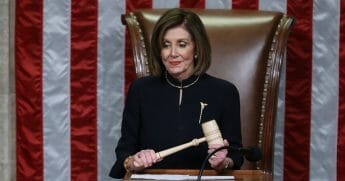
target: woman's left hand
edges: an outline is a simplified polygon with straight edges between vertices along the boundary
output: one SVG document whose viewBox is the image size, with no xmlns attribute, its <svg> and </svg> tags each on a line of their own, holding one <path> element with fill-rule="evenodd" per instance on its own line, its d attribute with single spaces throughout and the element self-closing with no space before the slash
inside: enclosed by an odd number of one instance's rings
<svg viewBox="0 0 345 181">
<path fill-rule="evenodd" d="M 210 157 L 209 160 L 208 160 L 212 168 L 218 171 L 219 171 L 223 170 L 226 166 L 226 162 L 228 151 L 227 149 L 223 149 L 221 150 L 220 150 Z M 223 142 L 224 145 L 214 144 L 209 146 L 208 152 L 209 154 L 213 152 L 214 150 L 223 146 L 229 146 L 229 144 L 227 140 L 225 138 Z"/>
</svg>

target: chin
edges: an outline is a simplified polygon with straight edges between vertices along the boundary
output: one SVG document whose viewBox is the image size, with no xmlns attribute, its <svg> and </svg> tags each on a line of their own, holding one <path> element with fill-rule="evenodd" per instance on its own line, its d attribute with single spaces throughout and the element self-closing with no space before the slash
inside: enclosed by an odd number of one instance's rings
<svg viewBox="0 0 345 181">
<path fill-rule="evenodd" d="M 171 69 L 167 71 L 169 72 L 168 73 L 172 75 L 180 74 L 183 72 L 181 70 Z"/>
</svg>

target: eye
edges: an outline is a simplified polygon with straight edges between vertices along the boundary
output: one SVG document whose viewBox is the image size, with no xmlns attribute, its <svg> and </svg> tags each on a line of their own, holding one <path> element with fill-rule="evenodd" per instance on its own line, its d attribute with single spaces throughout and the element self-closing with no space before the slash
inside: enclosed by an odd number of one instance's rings
<svg viewBox="0 0 345 181">
<path fill-rule="evenodd" d="M 162 48 L 168 48 L 170 45 L 170 43 L 168 42 L 163 42 L 162 44 Z"/>
<path fill-rule="evenodd" d="M 179 47 L 184 48 L 188 45 L 186 44 L 188 43 L 182 42 L 180 44 L 179 42 Z"/>
</svg>

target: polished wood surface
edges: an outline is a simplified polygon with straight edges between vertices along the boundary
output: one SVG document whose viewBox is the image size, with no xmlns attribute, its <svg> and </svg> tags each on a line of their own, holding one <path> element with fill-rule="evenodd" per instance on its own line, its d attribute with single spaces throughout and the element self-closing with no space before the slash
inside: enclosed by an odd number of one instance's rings
<svg viewBox="0 0 345 181">
<path fill-rule="evenodd" d="M 235 180 L 252 181 L 269 181 L 273 180 L 273 176 L 260 170 L 229 170 L 219 174 L 213 170 L 204 170 L 203 175 L 213 176 L 217 175 L 221 175 L 234 176 Z M 198 175 L 199 171 L 200 170 L 182 169 L 148 169 L 140 173 L 145 174 L 170 174 L 189 175 Z M 131 176 L 131 173 L 127 173 L 124 179 L 125 180 L 129 181 Z M 138 181 L 137 178 L 136 181 Z"/>
</svg>

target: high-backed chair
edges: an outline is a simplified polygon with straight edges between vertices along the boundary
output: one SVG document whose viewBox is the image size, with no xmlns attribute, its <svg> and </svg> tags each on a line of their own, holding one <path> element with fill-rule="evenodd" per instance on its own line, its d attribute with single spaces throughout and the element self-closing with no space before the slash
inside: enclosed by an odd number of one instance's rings
<svg viewBox="0 0 345 181">
<path fill-rule="evenodd" d="M 192 10 L 200 16 L 206 28 L 211 43 L 212 51 L 212 63 L 208 73 L 217 77 L 228 80 L 236 85 L 239 90 L 240 97 L 243 146 L 250 146 L 257 145 L 261 150 L 263 155 L 262 160 L 256 163 L 252 163 L 245 161 L 241 169 L 258 169 L 270 174 L 272 173 L 274 150 L 275 120 L 278 87 L 282 62 L 284 57 L 287 40 L 288 35 L 292 26 L 294 19 L 278 12 L 259 11 L 247 10 Z M 122 16 L 122 21 L 128 27 L 133 53 L 133 58 L 137 77 L 145 76 L 150 74 L 147 61 L 149 53 L 150 41 L 155 23 L 165 10 L 149 9 L 144 10 L 137 10 L 129 13 Z"/>
</svg>

